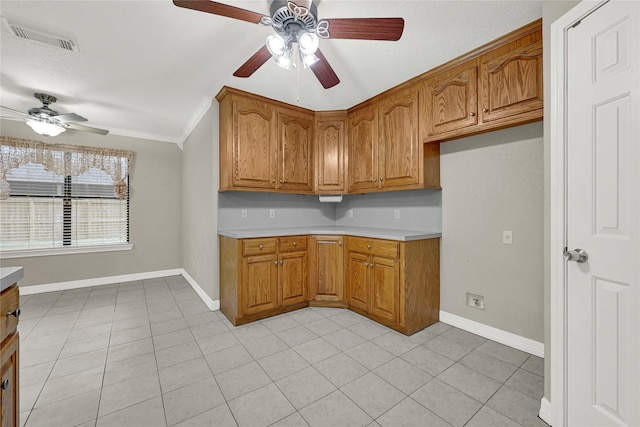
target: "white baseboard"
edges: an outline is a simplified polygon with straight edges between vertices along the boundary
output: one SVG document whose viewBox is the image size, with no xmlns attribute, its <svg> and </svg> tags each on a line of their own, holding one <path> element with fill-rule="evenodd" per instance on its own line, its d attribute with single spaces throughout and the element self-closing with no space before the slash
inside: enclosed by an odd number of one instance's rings
<svg viewBox="0 0 640 427">
<path fill-rule="evenodd" d="M 220 300 L 212 300 L 206 293 L 188 273 L 183 269 L 180 270 L 182 275 L 192 287 L 194 290 L 207 306 L 211 311 L 220 310 Z"/>
<path fill-rule="evenodd" d="M 541 400 L 541 405 L 539 413 L 539 417 L 545 422 L 550 425 L 551 425 L 552 416 L 550 415 L 552 414 L 551 409 L 551 404 L 549 400 L 543 397 Z"/>
<path fill-rule="evenodd" d="M 544 358 L 544 344 L 512 333 L 496 328 L 459 316 L 446 312 L 440 310 L 440 321 L 456 327 L 466 331 L 517 349 L 534 355 L 540 357 Z"/>
<path fill-rule="evenodd" d="M 182 268 L 174 269 L 114 276 L 103 277 L 38 285 L 24 286 L 19 286 L 20 295 L 29 295 L 47 292 L 54 292 L 89 287 L 107 285 L 143 280 L 147 280 L 172 276 L 182 275 L 211 311 L 219 310 L 220 304 L 219 300 L 212 300 L 190 275 Z"/>
</svg>

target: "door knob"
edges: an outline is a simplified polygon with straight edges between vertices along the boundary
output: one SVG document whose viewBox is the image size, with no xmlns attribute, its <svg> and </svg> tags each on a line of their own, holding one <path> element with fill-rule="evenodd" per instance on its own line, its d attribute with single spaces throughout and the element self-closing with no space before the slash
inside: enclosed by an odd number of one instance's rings
<svg viewBox="0 0 640 427">
<path fill-rule="evenodd" d="M 565 249 L 564 253 L 564 257 L 569 261 L 574 261 L 578 263 L 583 263 L 587 261 L 588 260 L 588 256 L 587 252 L 582 249 L 577 249 L 569 251 L 570 250 Z"/>
</svg>

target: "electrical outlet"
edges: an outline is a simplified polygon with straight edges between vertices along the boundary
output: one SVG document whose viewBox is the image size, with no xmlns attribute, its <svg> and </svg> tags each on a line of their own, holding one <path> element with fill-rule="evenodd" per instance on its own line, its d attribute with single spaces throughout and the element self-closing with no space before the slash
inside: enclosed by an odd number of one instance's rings
<svg viewBox="0 0 640 427">
<path fill-rule="evenodd" d="M 470 307 L 482 310 L 486 309 L 485 308 L 484 296 L 470 293 L 466 292 L 466 305 Z"/>
<path fill-rule="evenodd" d="M 398 209 L 394 209 L 393 214 L 393 218 L 396 219 L 400 219 L 400 210 Z"/>
<path fill-rule="evenodd" d="M 247 218 L 248 214 L 247 209 L 241 209 L 241 216 L 239 217 L 243 218 Z"/>
<path fill-rule="evenodd" d="M 276 216 L 275 209 L 269 209 L 269 218 L 275 218 Z"/>
<path fill-rule="evenodd" d="M 503 233 L 503 240 L 502 238 L 503 244 L 512 245 L 513 243 L 513 238 L 512 231 L 506 230 L 504 230 Z"/>
<path fill-rule="evenodd" d="M 349 218 L 353 218 L 354 215 L 353 210 L 354 209 L 348 209 L 347 214 L 347 215 Z"/>
</svg>

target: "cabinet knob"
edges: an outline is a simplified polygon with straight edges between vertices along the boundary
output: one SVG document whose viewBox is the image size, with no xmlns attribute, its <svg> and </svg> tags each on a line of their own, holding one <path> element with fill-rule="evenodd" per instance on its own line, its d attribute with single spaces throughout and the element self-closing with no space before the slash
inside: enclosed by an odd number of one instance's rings
<svg viewBox="0 0 640 427">
<path fill-rule="evenodd" d="M 339 246 L 343 246 L 343 242 L 339 242 L 339 244 L 338 242 Z"/>
<path fill-rule="evenodd" d="M 10 312 L 6 312 L 6 317 L 13 316 L 17 318 L 19 317 L 21 313 L 21 309 L 20 308 L 16 308 L 14 311 Z"/>
<path fill-rule="evenodd" d="M 489 110 L 487 108 L 483 108 L 482 112 L 483 110 L 483 113 L 487 113 Z"/>
<path fill-rule="evenodd" d="M 263 244 L 259 244 L 259 249 L 263 249 Z"/>
<path fill-rule="evenodd" d="M 369 265 L 370 268 L 373 268 L 374 266 L 373 262 L 372 264 L 371 262 Z"/>
<path fill-rule="evenodd" d="M 274 183 L 275 185 L 276 180 L 274 179 L 272 179 L 272 183 Z"/>
<path fill-rule="evenodd" d="M 371 249 L 372 246 L 371 245 L 367 245 L 367 248 L 370 249 Z"/>
<path fill-rule="evenodd" d="M 283 180 L 281 179 L 278 181 L 281 183 L 283 183 Z"/>
<path fill-rule="evenodd" d="M 0 387 L 4 390 L 8 390 L 10 385 L 10 381 L 7 377 L 0 385 Z"/>
<path fill-rule="evenodd" d="M 373 182 L 377 182 L 377 178 L 373 178 L 372 180 Z"/>
<path fill-rule="evenodd" d="M 283 265 L 283 260 L 280 260 L 279 264 L 280 262 L 280 265 Z"/>
<path fill-rule="evenodd" d="M 297 246 L 297 242 L 295 240 L 293 243 L 293 246 Z"/>
<path fill-rule="evenodd" d="M 369 263 L 365 263 L 365 265 L 364 263 L 365 267 L 369 267 Z"/>
<path fill-rule="evenodd" d="M 470 115 L 472 117 L 473 117 L 477 114 L 474 112 L 470 112 L 469 116 Z"/>
<path fill-rule="evenodd" d="M 278 261 L 277 260 L 273 263 L 277 266 L 278 265 Z"/>
<path fill-rule="evenodd" d="M 381 178 L 379 179 L 381 182 L 385 180 L 384 179 L 383 177 L 379 177 Z"/>
</svg>

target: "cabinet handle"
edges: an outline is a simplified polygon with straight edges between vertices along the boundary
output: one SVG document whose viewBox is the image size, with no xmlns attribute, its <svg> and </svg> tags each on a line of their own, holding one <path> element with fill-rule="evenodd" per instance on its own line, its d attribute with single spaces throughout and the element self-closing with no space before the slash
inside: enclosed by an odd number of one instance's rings
<svg viewBox="0 0 640 427">
<path fill-rule="evenodd" d="M 275 185 L 276 180 L 274 179 L 272 179 L 272 183 L 274 183 Z"/>
<path fill-rule="evenodd" d="M 10 381 L 9 379 L 5 379 L 1 384 L 0 387 L 4 390 L 8 390 L 10 385 Z"/>
<path fill-rule="evenodd" d="M 281 183 L 283 183 L 283 180 L 281 179 L 278 181 Z"/>
<path fill-rule="evenodd" d="M 295 240 L 293 243 L 293 246 L 297 246 L 297 242 Z"/>
<path fill-rule="evenodd" d="M 384 182 L 384 178 L 382 177 L 379 179 L 381 183 L 383 180 Z"/>
<path fill-rule="evenodd" d="M 339 244 L 338 242 L 339 246 L 343 246 L 343 242 L 339 242 Z"/>
<path fill-rule="evenodd" d="M 283 265 L 283 260 L 280 260 L 279 264 L 280 262 L 280 265 Z"/>
<path fill-rule="evenodd" d="M 370 268 L 373 268 L 374 266 L 373 262 L 372 264 L 371 262 L 369 265 Z"/>
<path fill-rule="evenodd" d="M 364 263 L 365 267 L 369 267 L 369 263 L 366 263 L 365 261 L 365 265 Z"/>
<path fill-rule="evenodd" d="M 489 110 L 487 108 L 483 108 L 482 112 L 483 110 L 483 113 L 487 113 Z"/>
<path fill-rule="evenodd" d="M 374 182 L 377 182 L 377 178 L 372 178 L 373 183 Z"/>
<path fill-rule="evenodd" d="M 21 309 L 20 308 L 16 308 L 14 311 L 10 312 L 6 312 L 6 317 L 13 316 L 17 318 L 19 317 L 21 313 Z"/>
<path fill-rule="evenodd" d="M 259 249 L 263 249 L 263 244 L 259 244 Z"/>
<path fill-rule="evenodd" d="M 473 117 L 477 114 L 474 112 L 470 112 L 469 116 L 470 115 L 472 117 Z"/>
<path fill-rule="evenodd" d="M 278 265 L 278 261 L 277 260 L 273 263 L 277 266 Z"/>
<path fill-rule="evenodd" d="M 372 246 L 371 245 L 367 245 L 367 248 L 370 249 L 371 249 Z"/>
</svg>

